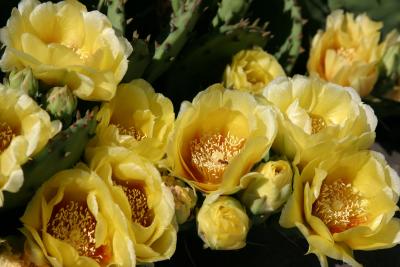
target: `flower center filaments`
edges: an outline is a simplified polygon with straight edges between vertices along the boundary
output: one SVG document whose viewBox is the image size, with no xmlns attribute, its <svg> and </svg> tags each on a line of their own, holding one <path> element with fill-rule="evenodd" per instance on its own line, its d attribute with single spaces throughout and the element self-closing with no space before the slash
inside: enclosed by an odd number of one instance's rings
<svg viewBox="0 0 400 267">
<path fill-rule="evenodd" d="M 367 221 L 367 217 L 366 210 L 368 203 L 367 199 L 362 198 L 361 194 L 349 183 L 344 182 L 342 178 L 330 184 L 324 182 L 321 188 L 319 196 L 314 203 L 312 209 L 312 214 L 320 218 L 328 227 L 332 233 L 338 233 L 359 225 Z"/>
<path fill-rule="evenodd" d="M 310 133 L 315 134 L 319 132 L 325 128 L 327 127 L 325 120 L 321 117 L 322 116 L 310 114 L 311 122 L 312 132 Z"/>
<path fill-rule="evenodd" d="M 354 48 L 347 48 L 339 47 L 341 48 L 337 49 L 337 54 L 346 60 L 346 61 L 350 63 L 354 61 L 356 52 Z"/>
<path fill-rule="evenodd" d="M 63 241 L 75 248 L 80 256 L 86 256 L 91 258 L 100 263 L 107 263 L 110 259 L 111 255 L 108 246 L 103 245 L 97 248 L 96 249 L 95 230 L 97 223 L 94 216 L 90 211 L 85 201 L 68 200 L 64 200 L 54 206 L 50 219 L 47 225 L 47 232 L 55 238 Z"/>
<path fill-rule="evenodd" d="M 114 184 L 122 188 L 127 198 L 131 208 L 132 216 L 132 221 L 138 223 L 144 227 L 150 226 L 153 221 L 153 215 L 152 211 L 148 208 L 147 198 L 143 183 L 135 181 L 131 181 L 121 180 L 113 178 Z"/>
<path fill-rule="evenodd" d="M 204 134 L 192 140 L 190 144 L 191 163 L 194 168 L 200 175 L 200 181 L 206 183 L 218 184 L 221 182 L 222 176 L 225 170 L 232 158 L 239 154 L 245 142 L 245 139 L 236 137 L 228 133 L 226 136 L 219 133 L 214 133 L 212 134 Z"/>
<path fill-rule="evenodd" d="M 132 126 L 128 127 L 125 127 L 119 124 L 114 125 L 118 128 L 120 134 L 123 135 L 129 135 L 133 137 L 138 141 L 140 141 L 148 136 L 141 131 L 142 130 L 135 128 L 137 127 Z"/>
<path fill-rule="evenodd" d="M 87 52 L 82 49 L 78 48 L 76 45 L 72 44 L 64 44 L 64 46 L 71 49 L 74 53 L 78 55 L 81 60 L 85 61 L 89 58 L 90 54 L 90 53 Z"/>
<path fill-rule="evenodd" d="M 15 138 L 15 134 L 13 130 L 10 126 L 10 125 L 5 122 L 0 122 L 0 152 L 3 152 L 10 144 L 13 138 L 14 136 Z"/>
</svg>

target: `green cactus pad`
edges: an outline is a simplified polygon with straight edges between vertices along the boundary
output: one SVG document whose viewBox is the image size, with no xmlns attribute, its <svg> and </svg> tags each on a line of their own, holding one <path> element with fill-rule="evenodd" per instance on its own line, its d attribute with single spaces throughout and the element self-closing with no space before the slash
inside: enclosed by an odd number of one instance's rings
<svg viewBox="0 0 400 267">
<path fill-rule="evenodd" d="M 222 0 L 220 4 L 216 15 L 212 21 L 213 26 L 216 27 L 219 25 L 224 24 L 226 25 L 235 23 L 241 19 L 246 13 L 250 5 L 253 0 Z"/>
<path fill-rule="evenodd" d="M 97 123 L 93 113 L 89 113 L 83 118 L 78 120 L 67 129 L 58 134 L 32 159 L 22 166 L 24 174 L 24 183 L 17 193 L 4 192 L 4 206 L 0 208 L 0 214 L 26 205 L 39 187 L 56 173 L 62 170 L 73 167 L 74 164 L 79 161 L 82 154 L 89 139 L 94 135 Z"/>
<path fill-rule="evenodd" d="M 143 74 L 146 68 L 149 64 L 151 60 L 151 57 L 148 45 L 148 40 L 143 40 L 138 38 L 137 34 L 135 34 L 132 43 L 133 51 L 128 60 L 129 60 L 127 73 L 125 75 L 123 81 L 126 82 L 142 77 Z"/>
<path fill-rule="evenodd" d="M 125 29 L 125 25 L 126 23 L 125 18 L 124 5 L 126 1 L 124 0 L 108 0 L 107 15 L 110 20 L 112 24 L 114 29 L 121 35 L 124 35 Z"/>
<path fill-rule="evenodd" d="M 154 55 L 150 65 L 145 75 L 146 79 L 151 82 L 155 81 L 156 79 L 166 71 L 182 49 L 188 39 L 190 33 L 193 29 L 200 15 L 201 0 L 177 0 L 172 2 L 173 12 L 171 18 L 170 27 L 171 31 L 163 42 L 156 47 Z"/>
<path fill-rule="evenodd" d="M 295 0 L 284 0 L 284 13 L 290 12 L 291 22 L 291 31 L 280 48 L 275 54 L 275 56 L 282 65 L 287 73 L 291 73 L 295 63 L 298 56 L 303 50 L 301 47 L 301 44 L 303 25 L 304 22 L 301 15 L 300 7 L 296 5 Z"/>
</svg>

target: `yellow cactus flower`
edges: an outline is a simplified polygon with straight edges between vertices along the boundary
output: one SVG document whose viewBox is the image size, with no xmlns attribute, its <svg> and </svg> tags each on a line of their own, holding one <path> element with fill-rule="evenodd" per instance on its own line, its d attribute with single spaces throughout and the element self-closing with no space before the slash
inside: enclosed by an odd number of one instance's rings
<svg viewBox="0 0 400 267">
<path fill-rule="evenodd" d="M 87 148 L 86 157 L 90 164 L 90 168 L 96 171 L 99 176 L 104 180 L 112 194 L 114 200 L 119 206 L 130 223 L 128 223 L 131 238 L 134 242 L 137 260 L 140 262 L 153 262 L 170 258 L 176 250 L 177 232 L 174 211 L 174 199 L 172 193 L 162 182 L 160 174 L 151 162 L 131 151 L 123 147 L 98 147 L 96 148 Z"/>
<path fill-rule="evenodd" d="M 201 92 L 194 98 L 193 102 L 183 102 L 175 124 L 174 134 L 169 143 L 167 150 L 168 159 L 173 175 L 183 179 L 204 192 L 232 193 L 238 189 L 240 178 L 250 170 L 254 164 L 261 160 L 269 150 L 277 131 L 276 119 L 272 107 L 265 105 L 260 105 L 253 96 L 248 93 L 225 89 L 222 85 L 216 84 Z"/>
<path fill-rule="evenodd" d="M 380 31 L 382 27 L 382 23 L 373 21 L 366 14 L 362 14 L 354 18 L 354 14 L 350 13 L 345 13 L 341 10 L 337 10 L 328 15 L 325 31 L 319 31 L 314 37 L 312 41 L 307 67 L 308 70 L 311 75 L 316 75 L 325 80 L 344 86 L 349 86 L 353 88 L 362 96 L 368 95 L 372 90 L 378 78 L 378 64 L 390 43 L 393 35 L 388 35 L 387 39 L 380 43 Z"/>
<path fill-rule="evenodd" d="M 287 78 L 278 79 L 271 83 L 264 91 L 265 98 L 276 106 L 280 111 L 278 119 L 280 125 L 277 137 L 273 145 L 274 149 L 292 159 L 297 155 L 296 162 L 302 166 L 316 157 L 324 157 L 336 150 L 358 150 L 367 148 L 374 142 L 377 120 L 371 107 L 362 103 L 358 94 L 352 89 L 325 82 L 317 78 L 309 78 L 297 75 L 291 79 Z"/>
<path fill-rule="evenodd" d="M 18 9 L 14 8 L 6 26 L 0 30 L 0 40 L 6 47 L 0 62 L 1 69 L 6 72 L 27 67 L 31 68 L 35 77 L 52 86 L 61 86 L 68 85 L 79 98 L 86 100 L 109 100 L 114 96 L 117 85 L 122 79 L 127 69 L 127 58 L 133 49 L 126 39 L 116 35 L 109 20 L 106 16 L 97 11 L 87 12 L 86 7 L 75 0 L 68 0 L 55 3 L 48 2 L 42 3 L 36 0 L 23 0 L 18 4 Z"/>
<path fill-rule="evenodd" d="M 198 234 L 204 242 L 207 247 L 217 250 L 233 250 L 243 248 L 246 244 L 246 239 L 250 224 L 249 219 L 244 208 L 242 206 L 238 200 L 228 196 L 221 196 L 213 202 L 209 203 L 203 203 L 203 205 L 200 209 L 197 215 Z"/>
<path fill-rule="evenodd" d="M 155 163 L 164 156 L 166 152 L 167 141 L 173 129 L 175 116 L 174 114 L 172 102 L 161 94 L 155 93 L 151 85 L 142 79 L 138 79 L 126 84 L 119 85 L 116 96 L 108 103 L 103 103 L 98 114 L 99 124 L 97 130 L 97 137 L 88 146 L 115 145 L 123 146 L 140 154 Z"/>
<path fill-rule="evenodd" d="M 284 160 L 278 160 L 276 161 L 271 161 L 261 164 L 257 167 L 256 171 L 248 174 L 242 178 L 242 186 L 245 188 L 241 195 L 241 201 L 253 214 L 258 215 L 262 214 L 267 216 L 279 210 L 287 200 L 291 193 L 293 172 L 290 163 Z"/>
<path fill-rule="evenodd" d="M 3 191 L 17 192 L 23 183 L 24 177 L 21 166 L 42 149 L 53 136 L 61 130 L 61 123 L 58 121 L 51 121 L 50 116 L 43 110 L 39 107 L 35 101 L 21 91 L 5 87 L 0 84 L 0 208 L 4 203 Z"/>
<path fill-rule="evenodd" d="M 22 230 L 27 239 L 25 246 L 25 252 L 30 260 L 36 265 L 41 266 L 48 264 L 52 266 L 90 267 L 111 266 L 135 266 L 136 262 L 133 241 L 129 238 L 126 219 L 117 204 L 112 201 L 112 197 L 106 185 L 94 172 L 90 172 L 83 164 L 80 167 L 59 172 L 42 185 L 28 205 L 21 220 L 24 226 Z"/>
<path fill-rule="evenodd" d="M 309 252 L 317 255 L 323 267 L 328 266 L 326 257 L 344 261 L 354 267 L 361 266 L 352 256 L 352 250 L 372 250 L 392 247 L 400 243 L 400 220 L 393 217 L 398 208 L 396 204 L 399 199 L 400 189 L 400 180 L 396 173 L 385 161 L 383 155 L 370 151 L 362 151 L 349 154 L 335 154 L 321 162 L 313 161 L 305 167 L 301 174 L 295 175 L 292 195 L 281 213 L 280 224 L 285 228 L 297 227 L 309 242 Z"/>
<path fill-rule="evenodd" d="M 281 76 L 287 76 L 279 63 L 274 57 L 274 56 L 266 52 L 261 47 L 254 47 L 253 49 L 243 50 L 234 55 L 231 64 L 226 67 L 223 79 L 225 87 L 249 92 L 255 94 L 260 94 L 265 86 L 274 79 Z"/>
</svg>

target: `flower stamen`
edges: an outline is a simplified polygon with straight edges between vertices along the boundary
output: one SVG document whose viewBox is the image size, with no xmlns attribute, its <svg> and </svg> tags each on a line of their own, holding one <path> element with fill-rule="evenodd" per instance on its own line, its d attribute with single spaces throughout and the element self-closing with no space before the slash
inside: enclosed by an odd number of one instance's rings
<svg viewBox="0 0 400 267">
<path fill-rule="evenodd" d="M 337 54 L 341 57 L 345 59 L 348 63 L 352 63 L 353 62 L 355 58 L 356 52 L 354 48 L 347 48 L 341 47 L 337 50 Z"/>
<path fill-rule="evenodd" d="M 324 182 L 321 187 L 320 193 L 313 205 L 312 210 L 313 215 L 320 218 L 328 227 L 332 233 L 339 233 L 351 228 L 359 225 L 367 221 L 367 216 L 366 212 L 368 201 L 362 197 L 362 195 L 350 183 L 346 183 L 343 179 L 339 179 L 330 184 Z"/>
<path fill-rule="evenodd" d="M 239 154 L 245 142 L 245 138 L 239 138 L 228 133 L 226 136 L 220 133 L 214 133 L 212 134 L 204 134 L 192 140 L 190 144 L 191 164 L 196 171 L 200 173 L 200 180 L 205 183 L 217 184 L 221 182 L 222 176 L 227 166 L 233 157 Z"/>
<path fill-rule="evenodd" d="M 310 114 L 311 122 L 312 131 L 311 134 L 315 134 L 326 128 L 327 126 L 325 121 L 324 118 L 318 115 Z"/>
<path fill-rule="evenodd" d="M 97 222 L 95 218 L 89 209 L 85 201 L 69 200 L 62 200 L 61 202 L 54 206 L 50 219 L 47 225 L 47 232 L 55 238 L 66 242 L 76 249 L 79 255 L 89 257 L 100 263 L 107 263 L 110 258 L 110 252 L 107 246 L 102 245 L 96 249 L 95 230 Z"/>
<path fill-rule="evenodd" d="M 129 181 L 113 178 L 114 184 L 121 187 L 125 194 L 128 199 L 131 208 L 132 216 L 132 221 L 138 223 L 144 227 L 150 226 L 153 221 L 154 217 L 152 211 L 148 208 L 147 198 L 143 183 L 135 181 Z"/>
<path fill-rule="evenodd" d="M 140 141 L 148 136 L 139 129 L 134 126 L 125 127 L 119 124 L 115 124 L 115 125 L 118 129 L 120 134 L 123 135 L 129 135 L 133 137 L 138 141 Z"/>
<path fill-rule="evenodd" d="M 90 54 L 90 53 L 87 52 L 82 49 L 77 47 L 76 45 L 70 44 L 64 44 L 64 46 L 70 49 L 76 54 L 78 55 L 81 60 L 85 61 L 89 58 Z"/>
<path fill-rule="evenodd" d="M 15 136 L 15 134 L 13 130 L 8 123 L 4 122 L 0 122 L 0 153 L 4 151 L 10 144 L 12 140 Z"/>
</svg>

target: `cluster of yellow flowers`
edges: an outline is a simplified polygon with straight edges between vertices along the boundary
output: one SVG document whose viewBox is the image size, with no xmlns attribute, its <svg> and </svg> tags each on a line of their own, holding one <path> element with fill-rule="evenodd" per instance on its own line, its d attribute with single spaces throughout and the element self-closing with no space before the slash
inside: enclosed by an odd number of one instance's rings
<svg viewBox="0 0 400 267">
<path fill-rule="evenodd" d="M 208 248 L 223 250 L 239 249 L 246 245 L 246 237 L 251 225 L 251 215 L 267 216 L 281 211 L 280 224 L 286 228 L 297 227 L 309 243 L 309 252 L 317 255 L 322 266 L 328 266 L 327 256 L 360 267 L 351 251 L 387 248 L 400 243 L 400 220 L 394 218 L 400 194 L 400 179 L 381 154 L 367 150 L 374 143 L 377 120 L 372 109 L 359 98 L 369 93 L 377 79 L 377 64 L 385 51 L 397 37 L 394 32 L 379 45 L 379 24 L 362 15 L 354 19 L 352 15 L 337 10 L 328 19 L 326 32 L 318 32 L 313 41 L 308 66 L 310 77 L 296 75 L 290 79 L 273 56 L 258 48 L 239 52 L 226 68 L 222 83 L 213 85 L 197 94 L 193 100 L 183 102 L 176 119 L 171 100 L 155 91 L 149 83 L 141 79 L 119 84 L 127 69 L 127 59 L 132 49 L 128 41 L 116 35 L 107 18 L 97 11 L 89 11 L 76 0 L 42 3 L 35 0 L 23 0 L 0 33 L 0 41 L 6 46 L 0 65 L 4 72 L 31 68 L 35 78 L 51 86 L 68 86 L 75 96 L 83 100 L 103 101 L 97 114 L 98 123 L 95 136 L 86 147 L 82 162 L 73 168 L 59 172 L 42 185 L 28 205 L 22 219 L 26 258 L 38 266 L 129 266 L 168 259 L 175 253 L 178 226 L 195 216 L 198 234 Z M 23 182 L 22 165 L 43 147 L 61 128 L 60 122 L 54 121 L 23 91 L 0 85 L 0 191 L 17 192 Z M 206 197 L 202 203 L 197 203 L 196 191 Z"/>
</svg>

